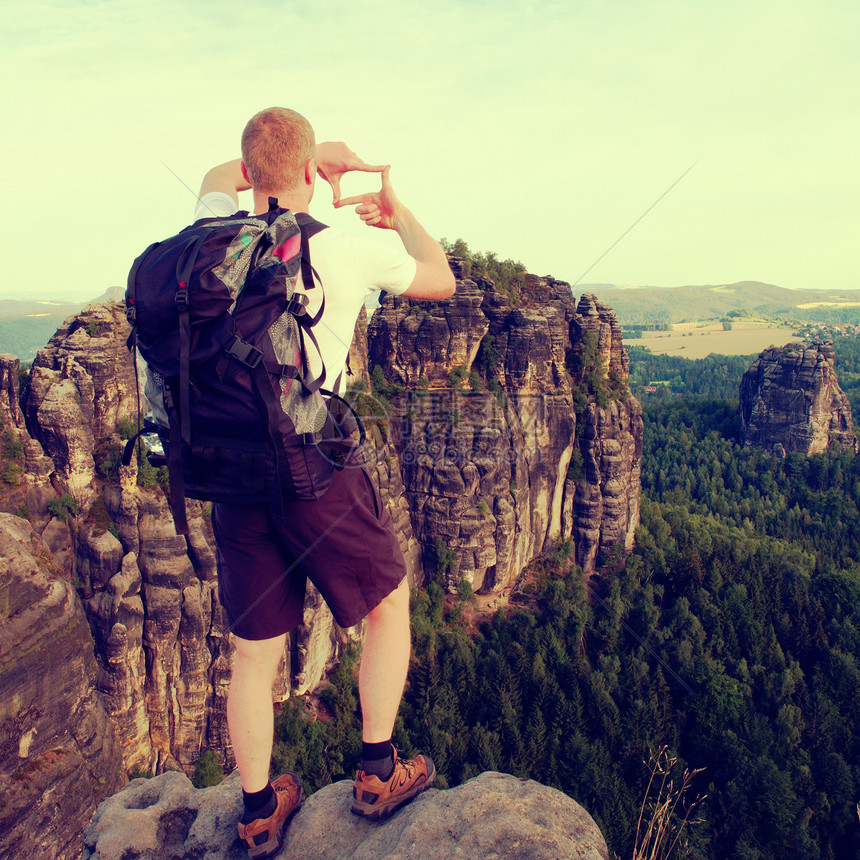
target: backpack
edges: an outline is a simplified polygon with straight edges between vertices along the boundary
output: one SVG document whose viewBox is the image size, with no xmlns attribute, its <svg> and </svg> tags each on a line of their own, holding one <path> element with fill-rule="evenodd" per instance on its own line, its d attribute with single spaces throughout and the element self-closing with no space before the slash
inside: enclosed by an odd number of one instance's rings
<svg viewBox="0 0 860 860">
<path fill-rule="evenodd" d="M 132 329 L 126 345 L 147 362 L 146 396 L 152 408 L 140 431 L 126 445 L 122 462 L 129 464 L 138 437 L 156 436 L 165 454 L 158 458 L 158 444 L 151 445 L 150 462 L 168 465 L 170 504 L 177 534 L 188 534 L 185 497 L 217 502 L 272 502 L 281 513 L 283 500 L 317 500 L 326 492 L 336 468 L 341 468 L 365 437 L 359 420 L 345 402 L 320 386 L 326 369 L 312 379 L 306 347 L 308 341 L 320 352 L 313 331 L 325 308 L 324 295 L 317 315 L 307 313 L 308 296 L 294 291 L 300 273 L 305 290 L 315 288 L 308 238 L 326 227 L 307 215 L 278 208 L 276 199 L 270 198 L 268 212 L 258 216 L 241 211 L 230 217 L 201 219 L 174 236 L 150 246 L 136 259 L 130 271 L 126 293 L 126 315 Z M 349 434 L 357 428 L 361 431 L 358 443 Z"/>
</svg>

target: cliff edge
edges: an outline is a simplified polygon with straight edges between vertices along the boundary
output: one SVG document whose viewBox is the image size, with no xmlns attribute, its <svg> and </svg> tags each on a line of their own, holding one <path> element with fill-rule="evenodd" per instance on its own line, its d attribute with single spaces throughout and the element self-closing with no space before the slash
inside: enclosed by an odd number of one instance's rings
<svg viewBox="0 0 860 860">
<path fill-rule="evenodd" d="M 577 803 L 564 794 L 533 781 L 493 772 L 486 772 L 458 787 L 445 791 L 430 789 L 380 825 L 350 815 L 352 782 L 342 781 L 329 785 L 309 797 L 289 825 L 279 860 L 372 860 L 420 858 L 427 860 L 475 860 L 504 857 L 508 860 L 609 860 L 606 844 L 595 822 Z M 85 834 L 82 860 L 246 860 L 248 854 L 238 839 L 236 825 L 241 809 L 241 785 L 236 770 L 219 785 L 198 791 L 184 775 L 173 772 L 148 780 L 139 779 L 101 805 Z"/>
</svg>

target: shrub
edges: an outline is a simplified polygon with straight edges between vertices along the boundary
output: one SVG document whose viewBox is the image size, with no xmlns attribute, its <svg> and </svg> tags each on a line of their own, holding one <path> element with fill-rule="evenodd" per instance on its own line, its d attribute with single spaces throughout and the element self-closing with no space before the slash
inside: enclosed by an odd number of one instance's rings
<svg viewBox="0 0 860 860">
<path fill-rule="evenodd" d="M 402 385 L 395 383 L 389 383 L 386 379 L 383 368 L 379 365 L 375 365 L 371 374 L 371 382 L 373 393 L 382 398 L 388 398 L 398 396 L 404 394 L 404 389 Z"/>
<path fill-rule="evenodd" d="M 224 778 L 224 771 L 222 766 L 215 753 L 210 750 L 204 750 L 195 763 L 194 775 L 192 781 L 197 789 L 218 785 Z"/>
<path fill-rule="evenodd" d="M 132 780 L 140 778 L 150 779 L 154 776 L 151 769 L 145 769 L 139 765 L 135 765 L 128 773 L 129 780 Z"/>
<path fill-rule="evenodd" d="M 9 428 L 4 431 L 2 436 L 3 456 L 9 459 L 21 459 L 23 456 L 23 446 L 17 433 L 13 428 Z"/>
<path fill-rule="evenodd" d="M 494 376 L 499 366 L 501 357 L 495 343 L 495 338 L 488 333 L 481 342 L 476 358 L 476 364 L 486 379 Z"/>
<path fill-rule="evenodd" d="M 22 471 L 21 467 L 14 463 L 8 463 L 3 474 L 3 479 L 5 483 L 14 486 L 18 484 Z"/>
<path fill-rule="evenodd" d="M 101 332 L 101 326 L 100 322 L 96 319 L 90 319 L 87 325 L 87 333 L 89 337 L 96 337 L 100 336 Z"/>
<path fill-rule="evenodd" d="M 121 440 L 127 440 L 135 436 L 138 431 L 138 424 L 136 419 L 131 417 L 124 417 L 119 419 L 116 426 L 116 430 Z"/>
<path fill-rule="evenodd" d="M 95 500 L 87 513 L 87 521 L 94 525 L 94 534 L 99 535 L 107 531 L 115 532 L 115 527 L 108 511 L 103 497 L 99 496 Z"/>
<path fill-rule="evenodd" d="M 477 601 L 471 583 L 463 577 L 458 584 L 457 589 L 457 600 L 467 604 L 476 605 Z"/>
<path fill-rule="evenodd" d="M 151 488 L 158 486 L 166 491 L 169 487 L 169 471 L 166 466 L 156 467 L 150 463 L 145 454 L 139 456 L 137 479 L 138 485 L 145 488 Z"/>
<path fill-rule="evenodd" d="M 572 453 L 570 462 L 567 471 L 567 479 L 576 482 L 583 476 L 583 468 L 584 462 L 581 450 L 578 444 L 575 444 Z"/>
<path fill-rule="evenodd" d="M 478 505 L 478 512 L 483 515 L 488 514 L 490 510 L 489 506 L 486 500 L 481 499 Z"/>
<path fill-rule="evenodd" d="M 438 537 L 430 552 L 431 567 L 434 571 L 437 578 L 444 580 L 445 575 L 453 570 L 453 567 L 456 560 L 456 553 L 448 547 L 442 537 Z"/>
<path fill-rule="evenodd" d="M 506 395 L 500 382 L 496 379 L 492 379 L 488 381 L 487 388 L 495 397 L 500 407 L 504 407 L 506 404 Z"/>
<path fill-rule="evenodd" d="M 100 474 L 108 478 L 112 478 L 116 476 L 121 461 L 123 449 L 122 444 L 111 438 L 107 438 L 100 441 L 94 452 L 94 456 L 96 467 Z"/>
<path fill-rule="evenodd" d="M 57 498 L 50 500 L 48 504 L 48 509 L 53 516 L 61 521 L 67 520 L 69 516 L 77 516 L 79 509 L 79 503 L 74 497 L 67 493 Z"/>
<path fill-rule="evenodd" d="M 22 504 L 15 510 L 15 516 L 25 519 L 29 519 L 29 510 L 27 504 Z"/>
</svg>

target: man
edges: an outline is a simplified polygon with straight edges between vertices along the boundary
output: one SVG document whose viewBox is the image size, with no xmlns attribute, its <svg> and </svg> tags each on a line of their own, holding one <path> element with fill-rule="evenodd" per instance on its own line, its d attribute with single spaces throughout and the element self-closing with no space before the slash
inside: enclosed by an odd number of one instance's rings
<svg viewBox="0 0 860 860">
<path fill-rule="evenodd" d="M 243 786 L 244 811 L 238 830 L 253 858 L 273 856 L 282 844 L 285 823 L 302 803 L 302 786 L 296 774 L 284 774 L 270 784 L 268 777 L 273 737 L 272 684 L 285 647 L 285 636 L 301 619 L 306 575 L 316 584 L 340 625 L 346 628 L 368 618 L 358 682 L 363 719 L 362 763 L 355 780 L 353 813 L 373 819 L 383 818 L 433 784 L 436 769 L 427 757 L 402 762 L 390 742 L 407 672 L 410 651 L 409 594 L 405 565 L 390 518 L 363 466 L 335 472 L 332 486 L 318 502 L 286 502 L 283 521 L 272 514 L 271 505 L 213 505 L 212 518 L 219 564 L 219 591 L 234 637 L 236 657 L 228 700 L 228 727 Z M 204 177 L 195 218 L 229 215 L 238 210 L 238 192 L 252 189 L 256 214 L 268 211 L 270 197 L 295 213 L 307 213 L 318 172 L 332 187 L 335 206 L 356 204 L 356 212 L 368 226 L 396 231 L 403 244 L 402 252 L 371 238 L 361 239 L 328 227 L 310 237 L 310 258 L 325 291 L 325 311 L 315 330 L 329 382 L 340 375 L 364 299 L 376 289 L 423 299 L 442 299 L 454 294 L 455 283 L 442 248 L 398 200 L 389 180 L 389 167 L 368 166 L 342 144 L 315 144 L 312 127 L 299 113 L 281 108 L 270 108 L 252 117 L 242 135 L 242 159 L 216 166 Z M 382 172 L 380 191 L 340 200 L 340 177 L 349 170 Z M 305 285 L 312 314 L 318 309 L 322 290 Z"/>
</svg>

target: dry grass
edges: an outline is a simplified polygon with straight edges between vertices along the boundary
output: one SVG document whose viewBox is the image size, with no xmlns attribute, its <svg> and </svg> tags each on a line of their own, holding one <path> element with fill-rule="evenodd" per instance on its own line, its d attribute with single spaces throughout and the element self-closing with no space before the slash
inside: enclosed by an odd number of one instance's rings
<svg viewBox="0 0 860 860">
<path fill-rule="evenodd" d="M 656 754 L 652 754 L 650 765 L 650 777 L 637 824 L 636 839 L 632 860 L 668 860 L 677 848 L 684 852 L 684 844 L 680 841 L 685 827 L 700 823 L 703 819 L 691 817 L 706 796 L 699 796 L 690 802 L 685 799 L 693 780 L 704 769 L 684 770 L 678 785 L 672 775 L 678 760 L 668 754 L 668 747 L 664 746 Z"/>
</svg>

